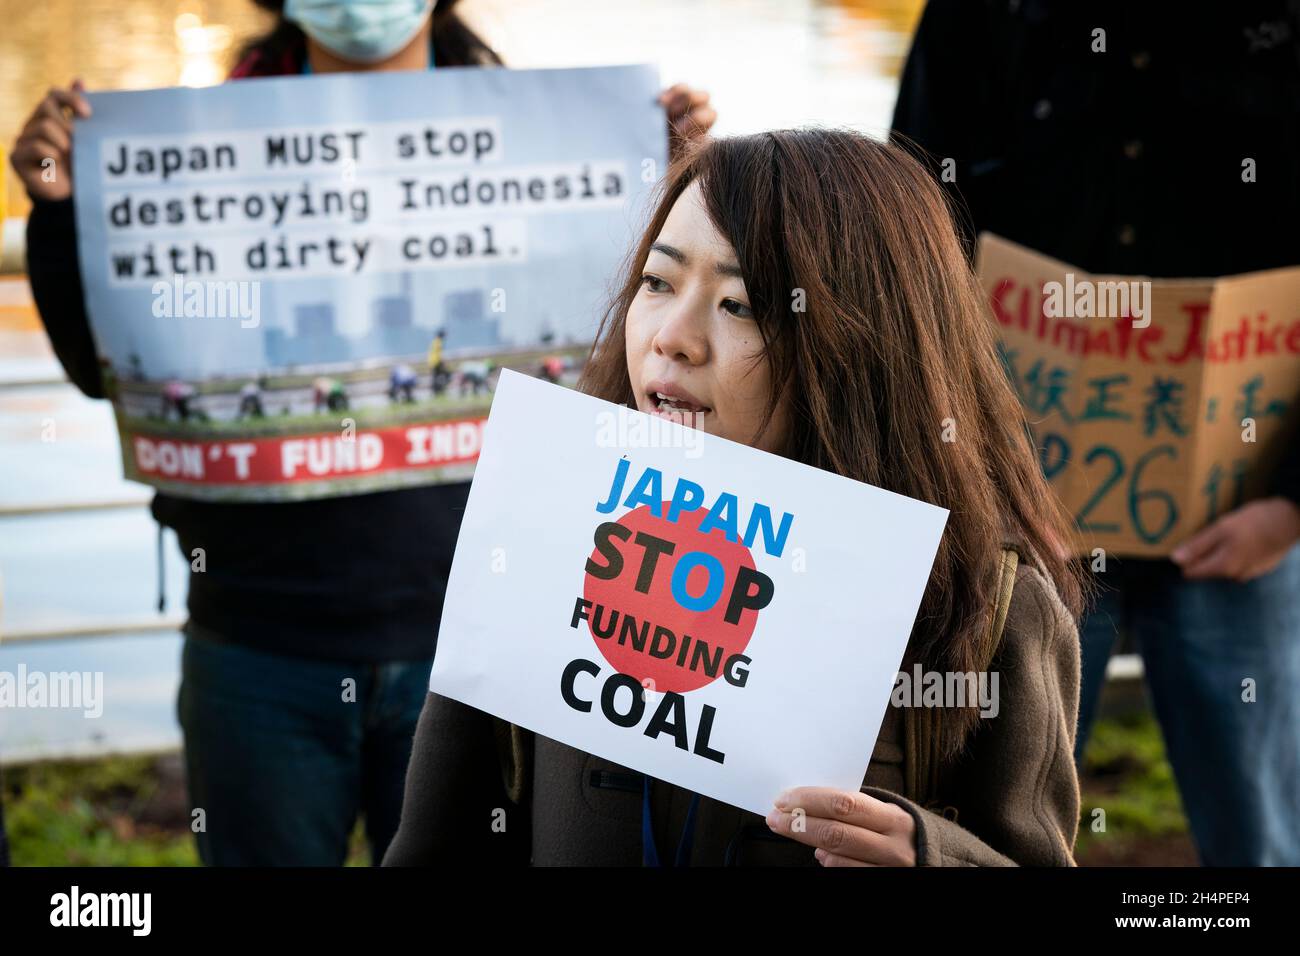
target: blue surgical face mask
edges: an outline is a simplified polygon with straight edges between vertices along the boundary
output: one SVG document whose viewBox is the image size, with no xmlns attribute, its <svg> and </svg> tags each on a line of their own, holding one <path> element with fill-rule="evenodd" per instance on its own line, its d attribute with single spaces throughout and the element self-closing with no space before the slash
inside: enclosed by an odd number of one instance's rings
<svg viewBox="0 0 1300 956">
<path fill-rule="evenodd" d="M 342 59 L 365 64 L 378 62 L 394 55 L 405 47 L 421 29 L 431 13 L 432 0 L 285 0 L 283 16 L 296 24 L 311 38 Z"/>
</svg>

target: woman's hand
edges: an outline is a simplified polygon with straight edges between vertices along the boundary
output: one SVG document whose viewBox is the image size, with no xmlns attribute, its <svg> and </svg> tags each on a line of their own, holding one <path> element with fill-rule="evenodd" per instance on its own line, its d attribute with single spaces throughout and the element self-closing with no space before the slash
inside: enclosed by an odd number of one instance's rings
<svg viewBox="0 0 1300 956">
<path fill-rule="evenodd" d="M 1189 579 L 1223 578 L 1244 583 L 1270 572 L 1277 567 L 1300 538 L 1300 508 L 1287 499 L 1279 496 L 1253 501 L 1226 514 L 1196 534 L 1172 552 L 1171 557 Z"/>
<path fill-rule="evenodd" d="M 687 143 L 705 137 L 717 118 L 717 113 L 710 105 L 709 95 L 706 91 L 693 89 L 687 85 L 678 83 L 660 94 L 659 103 L 664 107 L 669 126 L 671 156 L 675 157 Z"/>
<path fill-rule="evenodd" d="M 69 89 L 52 88 L 36 108 L 22 129 L 13 149 L 11 160 L 14 168 L 30 195 L 38 200 L 55 201 L 68 199 L 72 194 L 71 158 L 73 126 L 71 116 L 87 118 L 92 114 L 89 105 L 82 95 L 84 88 L 80 80 L 74 80 Z"/>
<path fill-rule="evenodd" d="M 801 787 L 788 791 L 777 798 L 776 807 L 766 818 L 770 828 L 775 832 L 816 848 L 815 856 L 823 866 L 916 866 L 915 822 L 909 812 L 897 805 L 879 800 L 863 793 L 820 787 Z"/>
</svg>

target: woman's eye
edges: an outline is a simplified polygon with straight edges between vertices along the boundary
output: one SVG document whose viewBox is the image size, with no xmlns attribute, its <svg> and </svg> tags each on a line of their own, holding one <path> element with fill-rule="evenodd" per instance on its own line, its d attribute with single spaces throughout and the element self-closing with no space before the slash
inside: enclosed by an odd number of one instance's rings
<svg viewBox="0 0 1300 956">
<path fill-rule="evenodd" d="M 737 300 L 731 298 L 727 298 L 722 301 L 721 305 L 724 310 L 733 315 L 740 318 L 753 318 L 753 313 L 750 308 Z"/>
<path fill-rule="evenodd" d="M 667 282 L 660 278 L 651 274 L 644 274 L 641 278 L 642 285 L 650 291 L 654 293 L 666 292 L 670 290 L 670 286 Z"/>
</svg>

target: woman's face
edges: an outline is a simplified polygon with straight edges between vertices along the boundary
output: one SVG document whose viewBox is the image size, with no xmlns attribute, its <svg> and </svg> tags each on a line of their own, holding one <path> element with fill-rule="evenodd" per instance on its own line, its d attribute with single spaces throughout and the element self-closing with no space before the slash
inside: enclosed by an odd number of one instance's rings
<svg viewBox="0 0 1300 956">
<path fill-rule="evenodd" d="M 775 453 L 784 445 L 788 423 L 786 403 L 780 401 L 769 425 L 760 431 L 771 388 L 771 372 L 733 248 L 714 226 L 705 210 L 698 183 L 694 183 L 677 199 L 649 253 L 638 290 L 626 317 L 626 353 L 629 376 L 639 410 Z"/>
</svg>

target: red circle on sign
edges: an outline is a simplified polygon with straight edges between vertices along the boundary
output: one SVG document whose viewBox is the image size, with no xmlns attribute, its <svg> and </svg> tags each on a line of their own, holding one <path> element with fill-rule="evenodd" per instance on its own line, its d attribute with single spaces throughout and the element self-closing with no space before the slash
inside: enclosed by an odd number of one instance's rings
<svg viewBox="0 0 1300 956">
<path fill-rule="evenodd" d="M 646 505 L 625 514 L 617 523 L 632 531 L 627 540 L 611 539 L 625 559 L 620 575 L 608 580 L 585 575 L 584 598 L 593 605 L 588 610 L 588 630 L 605 660 L 619 672 L 634 677 L 649 689 L 684 693 L 703 687 L 724 674 L 728 658 L 745 650 L 756 625 L 758 612 L 750 608 L 743 609 L 736 624 L 726 624 L 724 617 L 741 567 L 755 569 L 754 557 L 743 543 L 729 540 L 720 527 L 703 534 L 698 529 L 707 513 L 703 508 L 682 512 L 675 523 L 654 515 Z M 676 601 L 670 582 L 680 559 L 691 552 L 703 552 L 717 559 L 723 570 L 722 590 L 713 606 L 701 611 L 688 610 Z M 646 550 L 634 542 L 637 534 L 643 532 L 674 543 L 673 554 L 659 554 L 647 593 L 635 589 Z M 686 594 L 698 600 L 710 586 L 710 568 L 695 565 L 685 577 Z M 592 550 L 592 562 L 603 568 L 609 562 L 598 550 Z M 661 511 L 666 515 L 670 503 L 664 501 Z M 683 657 L 683 640 L 690 638 Z"/>
</svg>

